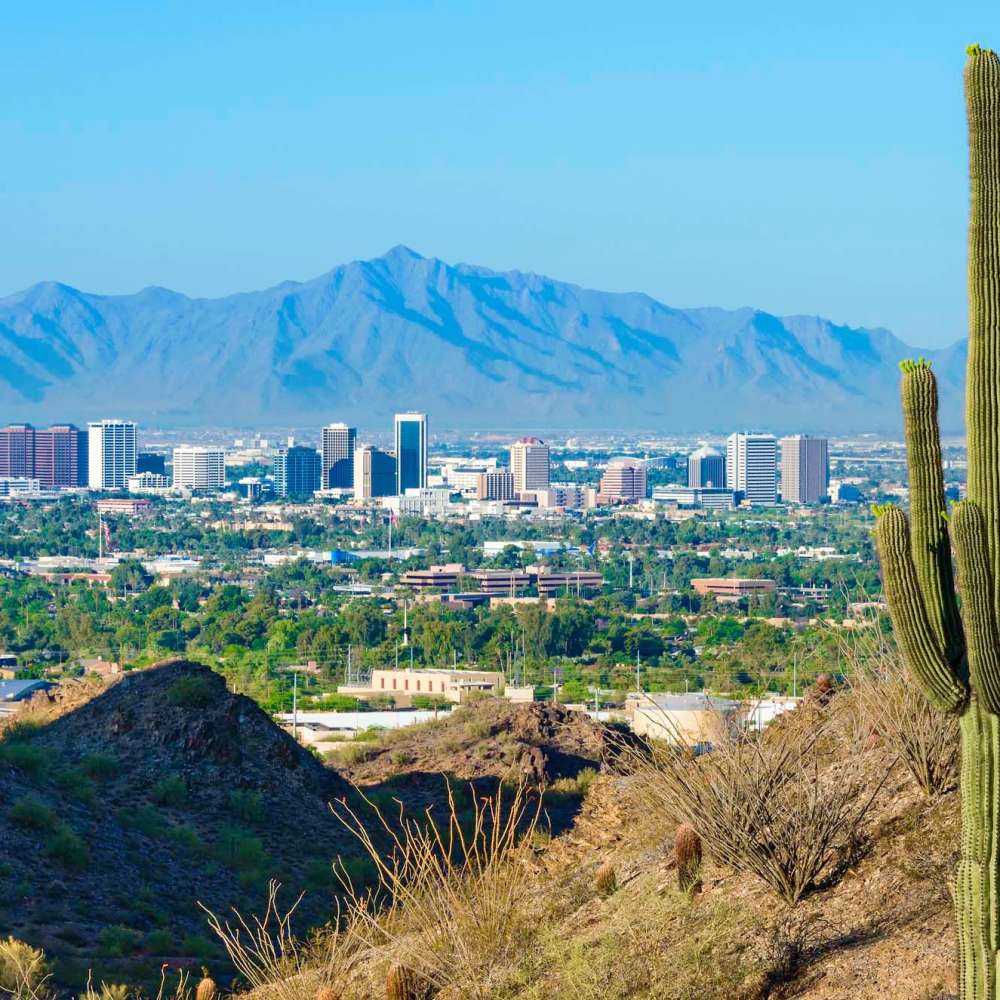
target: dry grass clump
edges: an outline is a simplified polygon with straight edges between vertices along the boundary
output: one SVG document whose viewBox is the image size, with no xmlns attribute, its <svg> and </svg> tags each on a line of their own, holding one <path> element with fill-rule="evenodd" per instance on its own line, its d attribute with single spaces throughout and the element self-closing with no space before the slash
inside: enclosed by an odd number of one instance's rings
<svg viewBox="0 0 1000 1000">
<path fill-rule="evenodd" d="M 263 916 L 245 917 L 234 909 L 232 919 L 224 920 L 205 908 L 209 925 L 221 941 L 244 986 L 261 1000 L 316 1000 L 320 993 L 337 1000 L 343 995 L 364 955 L 349 913 L 344 921 L 338 914 L 328 929 L 306 941 L 299 940 L 292 932 L 292 920 L 302 895 L 286 911 L 278 903 L 280 884 L 272 880 L 268 885 L 267 903 Z M 202 990 L 215 992 L 215 984 L 207 978 L 199 983 L 197 1000 L 211 1000 L 202 996 Z"/>
<path fill-rule="evenodd" d="M 464 815 L 459 812 L 450 786 L 447 817 L 437 821 L 429 810 L 418 818 L 408 817 L 401 806 L 397 817 L 388 817 L 368 799 L 374 818 L 362 818 L 345 802 L 334 804 L 334 811 L 366 851 L 377 873 L 377 887 L 362 891 L 354 888 L 342 863 L 337 869 L 345 896 L 345 915 L 351 923 L 351 937 L 374 949 L 381 949 L 431 988 L 484 999 L 493 997 L 522 957 L 536 930 L 530 914 L 531 887 L 526 870 L 532 835 L 539 819 L 540 799 L 531 804 L 523 784 L 510 792 L 501 787 L 494 796 L 475 797 Z"/>
<path fill-rule="evenodd" d="M 932 707 L 918 686 L 909 676 L 899 650 L 891 640 L 876 629 L 868 629 L 844 646 L 843 653 L 848 666 L 856 724 L 864 735 L 866 749 L 873 749 L 880 741 L 900 758 L 926 797 L 932 799 L 953 789 L 958 782 L 958 756 L 960 745 L 957 716 L 941 712 Z"/>
<path fill-rule="evenodd" d="M 0 940 L 0 993 L 5 994 L 16 1000 L 43 1000 L 50 995 L 49 983 L 51 972 L 44 952 L 10 936 Z"/>
<path fill-rule="evenodd" d="M 780 738 L 724 730 L 710 751 L 699 756 L 678 737 L 678 745 L 656 745 L 649 754 L 632 750 L 628 756 L 643 793 L 665 819 L 690 823 L 714 860 L 735 870 L 753 872 L 791 906 L 810 891 L 837 878 L 856 856 L 863 838 L 863 822 L 888 772 L 873 784 L 857 754 L 843 753 L 843 738 L 817 715 L 808 725 L 790 724 L 781 727 Z"/>
<path fill-rule="evenodd" d="M 603 897 L 609 896 L 615 892 L 618 886 L 617 877 L 614 866 L 611 862 L 607 861 L 599 866 L 595 874 L 595 887 L 598 894 Z"/>
</svg>

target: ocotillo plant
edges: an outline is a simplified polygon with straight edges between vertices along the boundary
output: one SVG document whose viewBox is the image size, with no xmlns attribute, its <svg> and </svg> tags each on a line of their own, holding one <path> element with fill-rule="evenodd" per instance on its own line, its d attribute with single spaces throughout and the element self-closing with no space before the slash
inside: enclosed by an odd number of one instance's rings
<svg viewBox="0 0 1000 1000">
<path fill-rule="evenodd" d="M 970 327 L 966 393 L 968 499 L 946 512 L 937 411 L 937 385 L 929 364 L 923 359 L 902 364 L 902 399 L 910 483 L 910 519 L 894 506 L 879 509 L 876 531 L 885 588 L 896 635 L 913 675 L 935 707 L 960 716 L 962 835 L 955 893 L 960 993 L 963 1000 L 996 1000 L 1000 927 L 1000 562 L 1000 60 L 994 52 L 971 46 L 964 74 L 970 150 L 969 298 Z M 953 583 L 951 542 L 957 558 L 961 612 Z"/>
</svg>

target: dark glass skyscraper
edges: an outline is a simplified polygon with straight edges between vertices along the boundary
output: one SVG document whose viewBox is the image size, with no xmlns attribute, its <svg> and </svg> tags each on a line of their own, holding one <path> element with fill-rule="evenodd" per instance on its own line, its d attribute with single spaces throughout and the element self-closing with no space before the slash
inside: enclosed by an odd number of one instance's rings
<svg viewBox="0 0 1000 1000">
<path fill-rule="evenodd" d="M 394 424 L 395 438 L 397 493 L 401 495 L 409 488 L 419 488 L 427 486 L 427 419 L 425 414 L 411 412 L 396 414 Z"/>
<path fill-rule="evenodd" d="M 322 487 L 321 455 L 315 449 L 302 446 L 294 446 L 287 449 L 280 449 L 275 457 L 274 464 L 275 492 L 282 497 L 300 497 L 309 496 Z"/>
<path fill-rule="evenodd" d="M 322 472 L 324 488 L 349 489 L 354 486 L 354 455 L 356 443 L 356 429 L 341 423 L 328 425 L 322 429 Z"/>
</svg>

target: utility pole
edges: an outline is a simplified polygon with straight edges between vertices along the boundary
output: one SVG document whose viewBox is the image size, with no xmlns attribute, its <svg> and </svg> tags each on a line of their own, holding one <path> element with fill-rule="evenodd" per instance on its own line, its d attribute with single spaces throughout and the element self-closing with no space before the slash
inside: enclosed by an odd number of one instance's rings
<svg viewBox="0 0 1000 1000">
<path fill-rule="evenodd" d="M 297 683 L 298 671 L 293 671 L 293 738 L 297 739 Z"/>
<path fill-rule="evenodd" d="M 636 659 L 636 677 L 637 691 L 641 693 L 642 690 L 640 680 L 640 651 L 637 644 Z"/>
</svg>

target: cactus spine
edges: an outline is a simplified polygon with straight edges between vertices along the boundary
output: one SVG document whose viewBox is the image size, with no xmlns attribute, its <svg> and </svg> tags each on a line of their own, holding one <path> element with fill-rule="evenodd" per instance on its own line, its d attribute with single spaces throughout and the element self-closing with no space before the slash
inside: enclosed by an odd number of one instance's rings
<svg viewBox="0 0 1000 1000">
<path fill-rule="evenodd" d="M 937 708 L 960 715 L 962 837 L 955 892 L 960 994 L 963 1000 L 999 1000 L 1000 925 L 1000 583 L 1000 60 L 994 52 L 971 46 L 964 74 L 970 151 L 969 298 L 970 325 L 966 395 L 969 500 L 955 505 L 949 522 L 946 513 L 937 412 L 936 381 L 928 363 L 922 359 L 902 364 L 902 398 L 910 480 L 910 516 L 894 507 L 879 509 L 876 531 L 885 588 L 896 635 L 912 674 Z M 957 557 L 961 613 L 953 584 L 951 546 Z"/>
</svg>

